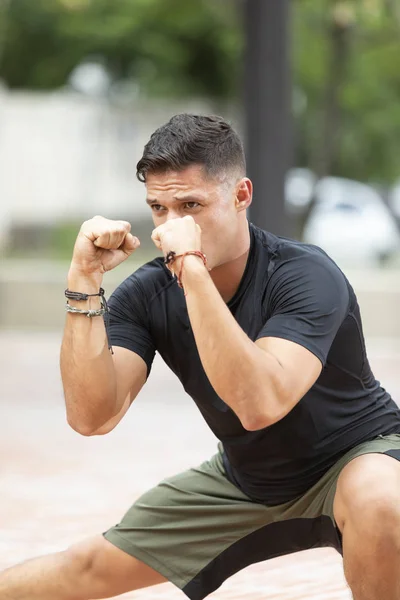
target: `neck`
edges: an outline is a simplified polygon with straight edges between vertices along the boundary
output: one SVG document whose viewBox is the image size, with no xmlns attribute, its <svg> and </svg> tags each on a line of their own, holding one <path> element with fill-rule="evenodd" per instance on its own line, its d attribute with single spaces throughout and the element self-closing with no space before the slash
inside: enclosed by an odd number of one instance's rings
<svg viewBox="0 0 400 600">
<path fill-rule="evenodd" d="M 211 277 L 221 296 L 226 303 L 233 298 L 239 286 L 245 270 L 250 248 L 250 239 L 247 235 L 247 241 L 242 248 L 242 253 L 238 256 L 227 262 L 213 268 L 210 273 Z"/>
</svg>

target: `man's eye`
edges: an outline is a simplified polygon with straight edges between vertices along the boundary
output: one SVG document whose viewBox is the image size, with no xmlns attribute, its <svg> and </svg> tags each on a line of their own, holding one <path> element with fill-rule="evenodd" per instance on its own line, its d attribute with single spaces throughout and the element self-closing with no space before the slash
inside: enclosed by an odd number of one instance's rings
<svg viewBox="0 0 400 600">
<path fill-rule="evenodd" d="M 163 211 L 163 207 L 161 205 L 157 204 L 152 204 L 151 207 L 154 212 L 161 212 L 162 209 Z"/>
<path fill-rule="evenodd" d="M 188 202 L 186 203 L 185 204 L 185 208 L 191 209 L 195 209 L 195 208 L 199 207 L 199 203 L 197 202 Z"/>
</svg>

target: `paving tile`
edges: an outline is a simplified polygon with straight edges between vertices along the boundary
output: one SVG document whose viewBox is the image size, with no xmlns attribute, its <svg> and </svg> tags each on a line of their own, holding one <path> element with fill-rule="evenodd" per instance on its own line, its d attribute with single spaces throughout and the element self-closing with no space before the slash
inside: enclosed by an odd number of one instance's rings
<svg viewBox="0 0 400 600">
<path fill-rule="evenodd" d="M 137 497 L 164 477 L 198 464 L 215 452 L 216 440 L 202 420 L 198 411 L 169 370 L 157 359 L 150 380 L 122 423 L 109 435 L 97 438 L 83 438 L 66 425 L 58 364 L 60 336 L 52 334 L 28 334 L 1 332 L 0 337 L 0 421 L 3 425 L 0 448 L 0 569 L 32 557 L 59 550 L 88 536 L 101 532 L 116 523 Z M 331 550 L 323 549 L 299 553 L 251 566 L 232 577 L 217 591 L 209 597 L 213 600 L 306 600 L 349 600 L 351 596 L 344 581 L 340 555 Z M 398 377 L 400 354 L 375 344 L 371 361 L 395 397 L 400 397 Z M 185 597 L 171 583 L 124 595 L 125 600 L 173 600 Z"/>
</svg>

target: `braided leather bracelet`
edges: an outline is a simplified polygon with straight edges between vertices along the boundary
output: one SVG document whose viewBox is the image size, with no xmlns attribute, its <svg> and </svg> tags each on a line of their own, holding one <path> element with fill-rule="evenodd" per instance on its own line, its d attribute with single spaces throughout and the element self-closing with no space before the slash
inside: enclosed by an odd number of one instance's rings
<svg viewBox="0 0 400 600">
<path fill-rule="evenodd" d="M 99 292 L 92 294 L 80 293 L 82 292 L 76 292 L 72 291 L 67 288 L 65 291 L 65 298 L 70 299 L 78 301 L 85 301 L 90 297 L 94 297 L 98 296 L 102 298 L 103 302 L 105 293 L 104 289 L 100 287 Z"/>
<path fill-rule="evenodd" d="M 182 281 L 182 277 L 184 265 L 184 260 L 186 256 L 191 255 L 197 256 L 202 259 L 204 265 L 207 269 L 207 260 L 206 256 L 202 251 L 192 250 L 178 255 L 172 251 L 167 254 L 164 260 L 164 262 L 169 270 L 172 272 L 170 266 L 172 266 L 177 259 L 181 258 L 182 260 L 178 276 L 174 273 L 176 275 L 179 287 L 183 289 Z"/>
<path fill-rule="evenodd" d="M 101 286 L 98 293 L 90 294 L 72 291 L 67 288 L 64 293 L 67 299 L 65 306 L 66 312 L 85 315 L 89 318 L 100 316 L 104 316 L 104 321 L 108 343 L 108 347 L 111 353 L 114 354 L 110 341 L 109 326 L 109 308 L 105 296 L 105 291 Z M 68 300 L 85 301 L 92 297 L 96 297 L 100 297 L 101 308 L 97 309 L 91 309 L 85 310 L 74 307 L 69 304 Z"/>
</svg>

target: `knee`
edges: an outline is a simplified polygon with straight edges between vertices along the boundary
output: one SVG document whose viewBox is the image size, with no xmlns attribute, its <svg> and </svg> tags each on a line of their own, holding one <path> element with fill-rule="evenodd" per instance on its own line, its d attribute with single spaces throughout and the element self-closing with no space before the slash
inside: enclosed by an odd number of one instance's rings
<svg viewBox="0 0 400 600">
<path fill-rule="evenodd" d="M 353 524 L 356 530 L 363 533 L 364 539 L 369 539 L 377 541 L 382 539 L 389 543 L 396 540 L 400 548 L 400 509 L 397 496 L 387 491 L 383 491 L 375 490 L 374 493 L 370 492 L 363 503 L 360 501 L 355 501 L 349 514 L 348 524 Z"/>
<path fill-rule="evenodd" d="M 63 552 L 67 570 L 76 578 L 80 579 L 95 579 L 101 576 L 101 572 L 98 566 L 99 560 L 97 544 L 97 539 L 93 540 L 89 540 L 73 545 Z"/>
<path fill-rule="evenodd" d="M 399 473 L 385 473 L 385 467 L 390 470 L 394 465 L 385 461 L 392 460 L 387 457 L 368 456 L 369 460 L 365 460 L 353 465 L 350 463 L 348 471 L 342 473 L 341 478 L 339 478 L 334 507 L 335 515 L 339 528 L 343 531 L 344 527 L 348 525 L 363 535 L 371 536 L 376 539 L 382 534 L 387 540 L 395 537 L 400 538 L 400 507 L 399 503 L 400 481 Z M 380 472 L 376 469 L 381 466 Z M 385 460 L 375 460 L 376 458 Z"/>
</svg>

